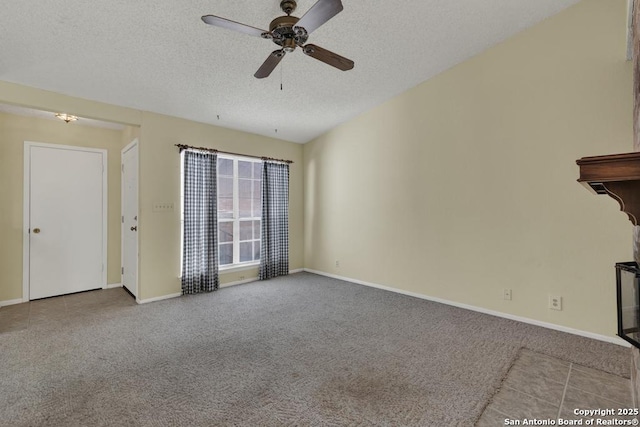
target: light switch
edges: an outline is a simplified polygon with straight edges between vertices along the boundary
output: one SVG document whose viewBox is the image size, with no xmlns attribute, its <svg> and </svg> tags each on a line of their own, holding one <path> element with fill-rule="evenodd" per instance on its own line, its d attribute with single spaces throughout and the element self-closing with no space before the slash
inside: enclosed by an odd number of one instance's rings
<svg viewBox="0 0 640 427">
<path fill-rule="evenodd" d="M 154 202 L 153 205 L 152 211 L 157 213 L 168 212 L 172 212 L 174 208 L 174 203 L 172 202 Z"/>
</svg>

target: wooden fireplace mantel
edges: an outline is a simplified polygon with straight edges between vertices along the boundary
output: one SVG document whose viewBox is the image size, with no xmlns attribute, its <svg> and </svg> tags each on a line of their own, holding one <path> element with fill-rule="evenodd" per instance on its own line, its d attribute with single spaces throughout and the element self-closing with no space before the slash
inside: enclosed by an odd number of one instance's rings
<svg viewBox="0 0 640 427">
<path fill-rule="evenodd" d="M 615 199 L 620 205 L 621 211 L 626 213 L 633 225 L 637 225 L 640 218 L 640 152 L 588 157 L 584 157 L 576 161 L 580 169 L 580 177 L 578 181 L 597 194 L 606 194 Z"/>
</svg>

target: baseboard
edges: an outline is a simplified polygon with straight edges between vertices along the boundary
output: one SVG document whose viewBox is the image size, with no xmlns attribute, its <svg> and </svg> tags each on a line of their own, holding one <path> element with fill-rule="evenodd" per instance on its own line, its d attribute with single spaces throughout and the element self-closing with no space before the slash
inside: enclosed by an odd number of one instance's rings
<svg viewBox="0 0 640 427">
<path fill-rule="evenodd" d="M 258 280 L 258 277 L 252 277 L 252 278 L 240 280 L 239 281 L 229 282 L 224 284 L 220 284 L 218 288 L 224 288 L 242 284 L 253 282 Z"/>
<path fill-rule="evenodd" d="M 173 298 L 178 297 L 182 295 L 182 293 L 173 293 L 175 294 L 170 294 L 162 296 L 145 299 L 141 300 L 141 299 L 136 298 L 136 302 L 139 304 L 144 304 Z"/>
<path fill-rule="evenodd" d="M 183 294 L 181 293 L 177 293 L 175 294 L 171 294 L 163 296 L 142 300 L 136 299 L 137 304 L 142 304 L 152 302 L 168 299 L 180 296 Z M 241 280 L 227 283 L 219 285 L 219 288 L 224 288 L 242 284 L 253 282 L 258 280 L 258 277 L 253 277 Z M 305 271 L 302 267 L 299 269 L 289 271 L 289 274 L 297 273 Z M 123 285 L 118 284 L 119 286 Z"/>
<path fill-rule="evenodd" d="M 13 305 L 22 303 L 24 302 L 22 298 L 18 298 L 20 299 L 14 299 L 10 300 L 0 301 L 0 307 L 5 306 Z"/>
<path fill-rule="evenodd" d="M 115 288 L 123 287 L 124 286 L 120 283 L 114 283 L 112 284 L 107 284 L 104 288 L 104 289 L 108 289 Z"/>
<path fill-rule="evenodd" d="M 251 282 L 258 281 L 259 279 L 257 276 L 256 277 L 252 277 L 250 278 L 237 281 L 231 282 L 226 283 L 219 286 L 220 288 L 224 288 L 242 284 L 250 283 Z M 299 269 L 291 270 L 290 269 L 289 274 L 293 274 L 302 272 L 305 270 L 302 268 Z"/>
<path fill-rule="evenodd" d="M 571 334 L 585 337 L 618 345 L 625 347 L 632 347 L 629 343 L 617 337 L 612 337 L 550 323 L 497 311 L 444 299 L 408 291 L 364 281 L 315 270 L 306 268 L 305 267 L 304 271 L 311 273 L 370 287 L 414 297 L 478 312 L 525 323 Z"/>
</svg>

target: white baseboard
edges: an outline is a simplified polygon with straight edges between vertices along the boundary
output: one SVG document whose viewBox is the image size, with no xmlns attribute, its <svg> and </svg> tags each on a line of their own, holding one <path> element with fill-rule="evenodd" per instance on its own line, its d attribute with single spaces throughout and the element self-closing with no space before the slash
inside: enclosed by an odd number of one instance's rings
<svg viewBox="0 0 640 427">
<path fill-rule="evenodd" d="M 137 298 L 136 299 L 137 304 L 143 304 L 181 296 L 183 293 L 176 293 L 163 296 L 157 297 L 141 300 Z M 227 283 L 219 285 L 219 288 L 224 288 L 242 284 L 253 282 L 258 280 L 258 277 L 253 277 L 241 280 Z M 306 271 L 302 268 L 294 270 L 290 270 L 289 273 L 290 274 Z M 121 284 L 117 284 L 112 287 L 122 286 Z"/>
<path fill-rule="evenodd" d="M 18 304 L 25 302 L 22 298 L 18 298 L 20 299 L 14 299 L 10 300 L 0 301 L 0 307 Z"/>
<path fill-rule="evenodd" d="M 220 288 L 224 288 L 233 286 L 252 282 L 257 281 L 260 279 L 256 276 L 257 277 L 252 277 L 250 278 L 237 281 L 231 282 L 226 283 L 219 286 Z M 291 270 L 290 269 L 289 274 L 293 274 L 305 271 L 303 270 L 305 269 L 301 268 L 299 269 Z"/>
<path fill-rule="evenodd" d="M 115 288 L 123 287 L 124 286 L 120 283 L 114 283 L 112 284 L 107 284 L 104 288 L 104 289 L 108 289 Z"/>
<path fill-rule="evenodd" d="M 580 330 L 555 324 L 492 310 L 484 308 L 430 296 L 372 283 L 337 275 L 311 269 L 305 268 L 304 271 L 332 278 L 388 291 L 431 301 L 469 310 L 504 318 L 550 329 L 568 333 L 614 344 L 626 347 L 632 347 L 629 343 L 617 337 L 608 336 Z"/>
<path fill-rule="evenodd" d="M 258 277 L 254 277 L 250 278 L 237 281 L 225 283 L 226 284 L 221 284 L 220 283 L 219 288 L 224 288 L 242 284 L 253 282 L 258 280 Z"/>
<path fill-rule="evenodd" d="M 170 294 L 162 296 L 156 297 L 141 300 L 137 298 L 136 297 L 136 302 L 139 304 L 144 304 L 173 298 L 178 297 L 182 295 L 182 293 L 173 293 L 175 294 Z"/>
</svg>

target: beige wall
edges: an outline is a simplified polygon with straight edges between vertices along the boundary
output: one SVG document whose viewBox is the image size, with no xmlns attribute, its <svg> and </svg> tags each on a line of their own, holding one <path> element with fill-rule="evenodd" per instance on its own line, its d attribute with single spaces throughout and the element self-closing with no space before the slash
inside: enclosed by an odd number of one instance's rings
<svg viewBox="0 0 640 427">
<path fill-rule="evenodd" d="M 147 299 L 179 293 L 180 228 L 179 153 L 174 144 L 181 143 L 199 146 L 207 146 L 251 155 L 268 156 L 293 160 L 290 176 L 290 266 L 291 270 L 303 268 L 303 192 L 302 155 L 303 149 L 301 145 L 181 119 L 79 99 L 4 82 L 0 82 L 0 88 L 9 89 L 0 93 L 0 102 L 17 103 L 43 109 L 57 110 L 68 105 L 77 107 L 69 111 L 82 115 L 85 107 L 92 118 L 132 123 L 120 132 L 69 125 L 52 121 L 0 114 L 0 179 L 0 187 L 4 202 L 0 209 L 0 231 L 9 237 L 0 243 L 0 301 L 21 298 L 22 274 L 21 236 L 22 216 L 22 141 L 27 140 L 74 145 L 93 146 L 90 139 L 101 148 L 109 148 L 109 264 L 108 283 L 120 283 L 120 161 L 120 149 L 137 137 L 140 143 L 139 200 L 139 231 L 140 235 L 139 274 L 139 299 Z M 221 284 L 257 278 L 257 268 L 221 274 Z M 175 210 L 168 213 L 153 213 L 152 208 L 153 202 L 174 202 Z M 105 144 L 98 137 L 90 138 L 91 131 L 98 135 L 112 135 L 111 142 Z"/>
<path fill-rule="evenodd" d="M 302 145 L 171 117 L 145 112 L 141 129 L 140 162 L 140 220 L 139 224 L 140 254 L 140 299 L 147 299 L 180 292 L 180 282 L 178 277 L 180 269 L 180 158 L 178 149 L 173 145 L 178 143 L 196 146 L 209 147 L 250 155 L 267 156 L 293 160 L 290 171 L 290 270 L 303 268 L 303 204 Z M 257 277 L 257 269 L 220 275 L 221 284 Z M 162 213 L 152 213 L 152 207 L 154 202 L 174 202 L 174 212 Z"/>
<path fill-rule="evenodd" d="M 613 337 L 616 331 L 614 262 L 631 260 L 629 222 L 612 198 L 595 196 L 577 183 L 578 169 L 574 161 L 582 156 L 632 151 L 632 65 L 625 61 L 626 0 L 584 0 L 579 4 L 325 134 L 304 147 L 305 175 L 305 264 L 307 268 Z M 546 307 L 549 293 L 563 296 L 564 311 L 551 311 Z M 503 301 L 503 288 L 513 289 L 513 301 Z"/>
<path fill-rule="evenodd" d="M 125 147 L 133 141 L 140 138 L 140 126 L 125 126 L 122 132 L 121 145 L 121 149 Z"/>
<path fill-rule="evenodd" d="M 75 98 L 0 81 L 0 101 L 48 110 L 63 110 L 93 118 L 135 125 L 116 137 L 115 161 L 110 151 L 109 165 L 119 165 L 119 150 L 134 136 L 140 139 L 140 298 L 147 299 L 179 292 L 179 158 L 175 143 L 208 146 L 245 153 L 291 159 L 291 270 L 304 267 L 601 334 L 615 334 L 613 263 L 630 259 L 629 223 L 610 198 L 596 197 L 575 182 L 578 172 L 574 161 L 581 156 L 631 151 L 631 64 L 625 62 L 625 0 L 585 0 L 574 7 L 358 117 L 304 146 L 166 116 Z M 61 122 L 33 125 L 25 119 L 0 114 L 0 237 L 0 301 L 21 297 L 22 141 L 26 139 L 76 145 L 87 140 Z M 110 249 L 109 282 L 119 282 L 119 227 L 110 226 Z M 222 275 L 222 284 L 255 277 L 255 269 Z M 564 310 L 559 312 L 546 309 L 548 293 L 564 296 Z M 153 213 L 152 203 L 169 201 L 177 208 L 171 213 Z M 119 183 L 110 185 L 118 194 L 110 209 L 119 216 Z M 502 300 L 502 289 L 513 288 L 513 301 Z"/>
<path fill-rule="evenodd" d="M 93 148 L 107 149 L 108 181 L 108 259 L 107 283 L 120 283 L 120 251 L 120 159 L 121 131 L 84 126 L 79 123 L 68 124 L 58 121 L 0 113 L 0 201 L 0 237 L 0 301 L 12 300 L 22 298 L 23 204 L 23 169 L 24 141 L 69 145 Z"/>
</svg>

